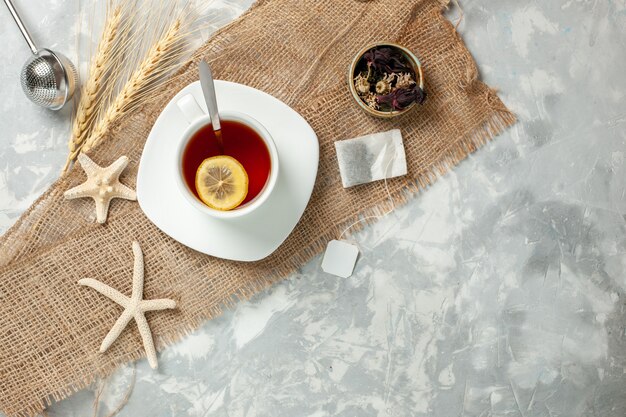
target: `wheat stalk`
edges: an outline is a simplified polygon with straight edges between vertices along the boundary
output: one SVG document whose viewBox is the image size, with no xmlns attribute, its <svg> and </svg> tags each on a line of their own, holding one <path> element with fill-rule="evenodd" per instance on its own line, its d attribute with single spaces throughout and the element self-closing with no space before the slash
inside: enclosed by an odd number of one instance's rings
<svg viewBox="0 0 626 417">
<path fill-rule="evenodd" d="M 173 62 L 179 57 L 181 37 L 181 18 L 177 18 L 159 41 L 151 48 L 147 56 L 140 65 L 132 74 L 114 100 L 108 107 L 102 118 L 98 120 L 91 133 L 82 146 L 81 152 L 87 152 L 100 143 L 106 133 L 114 122 L 127 113 L 139 103 L 139 99 L 144 96 L 148 87 L 155 82 L 166 72 L 171 71 Z"/>
<path fill-rule="evenodd" d="M 201 10 L 186 0 L 108 0 L 108 4 L 105 25 L 95 57 L 91 62 L 90 74 L 77 108 L 65 171 L 80 153 L 89 151 L 103 141 L 107 133 L 118 120 L 143 104 L 147 98 L 152 99 L 159 96 L 164 82 L 183 64 L 184 58 L 189 57 L 192 35 L 208 27 L 207 22 L 200 24 L 201 15 L 208 10 L 212 1 L 203 3 Z"/>
<path fill-rule="evenodd" d="M 73 125 L 71 138 L 68 144 L 69 154 L 64 168 L 64 172 L 69 165 L 77 156 L 80 151 L 81 147 L 89 135 L 94 120 L 97 114 L 97 108 L 102 91 L 102 87 L 106 75 L 110 66 L 111 60 L 115 52 L 113 46 L 114 42 L 117 38 L 122 20 L 122 9 L 118 5 L 107 17 L 95 56 L 92 60 L 90 67 L 90 72 L 86 84 L 82 87 L 81 95 Z"/>
</svg>

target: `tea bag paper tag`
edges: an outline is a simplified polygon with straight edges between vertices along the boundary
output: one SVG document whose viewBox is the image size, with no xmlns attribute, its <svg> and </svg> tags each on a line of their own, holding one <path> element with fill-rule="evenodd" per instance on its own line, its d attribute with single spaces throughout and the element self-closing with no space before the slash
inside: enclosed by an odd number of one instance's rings
<svg viewBox="0 0 626 417">
<path fill-rule="evenodd" d="M 359 252 L 358 248 L 354 245 L 342 240 L 333 240 L 328 243 L 322 262 L 322 270 L 327 273 L 344 278 L 348 278 L 352 275 L 357 259 Z"/>
</svg>

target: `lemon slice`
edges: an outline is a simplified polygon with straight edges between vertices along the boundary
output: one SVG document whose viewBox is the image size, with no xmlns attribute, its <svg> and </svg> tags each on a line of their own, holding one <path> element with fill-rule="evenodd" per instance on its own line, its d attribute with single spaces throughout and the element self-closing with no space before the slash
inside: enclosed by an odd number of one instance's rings
<svg viewBox="0 0 626 417">
<path fill-rule="evenodd" d="M 206 159 L 202 162 L 197 171 L 195 181 L 196 189 L 201 200 L 208 206 L 214 209 L 225 211 L 234 209 L 241 204 L 246 197 L 248 192 L 248 176 L 243 166 L 235 159 L 229 156 L 220 155 Z"/>
</svg>

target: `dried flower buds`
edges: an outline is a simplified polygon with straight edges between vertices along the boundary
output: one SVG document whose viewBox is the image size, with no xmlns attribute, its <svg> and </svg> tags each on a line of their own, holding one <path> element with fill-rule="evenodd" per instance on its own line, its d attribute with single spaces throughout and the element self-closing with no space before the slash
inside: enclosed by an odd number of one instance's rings
<svg viewBox="0 0 626 417">
<path fill-rule="evenodd" d="M 410 88 L 416 84 L 416 82 L 413 77 L 412 74 L 408 73 L 404 73 L 400 74 L 396 74 L 396 87 L 399 88 Z"/>
<path fill-rule="evenodd" d="M 406 60 L 400 51 L 394 48 L 388 47 L 380 47 L 376 48 L 373 48 L 366 52 L 363 57 L 366 61 L 368 66 L 373 68 L 380 72 L 395 73 L 405 71 L 409 71 L 410 69 Z"/>
<path fill-rule="evenodd" d="M 400 111 L 405 109 L 412 104 L 416 102 L 422 104 L 426 97 L 425 91 L 417 86 L 415 86 L 409 89 L 405 88 L 397 88 L 392 92 L 390 94 L 377 96 L 377 102 L 379 105 L 384 104 L 388 105 L 394 110 Z"/>
<path fill-rule="evenodd" d="M 385 75 L 382 80 L 381 80 L 376 83 L 376 87 L 375 89 L 377 94 L 382 95 L 390 93 L 391 91 L 392 86 L 391 86 L 393 81 L 395 77 L 395 74 L 385 74 Z"/>
<path fill-rule="evenodd" d="M 359 94 L 367 94 L 370 90 L 371 86 L 369 82 L 368 83 L 367 78 L 362 75 L 358 75 L 354 80 L 356 89 Z"/>
<path fill-rule="evenodd" d="M 355 90 L 359 97 L 368 107 L 381 112 L 399 112 L 407 109 L 416 103 L 422 105 L 426 99 L 426 93 L 420 85 L 421 69 L 417 75 L 412 62 L 409 58 L 400 48 L 391 45 L 374 47 L 365 52 L 356 65 L 353 81 Z"/>
</svg>

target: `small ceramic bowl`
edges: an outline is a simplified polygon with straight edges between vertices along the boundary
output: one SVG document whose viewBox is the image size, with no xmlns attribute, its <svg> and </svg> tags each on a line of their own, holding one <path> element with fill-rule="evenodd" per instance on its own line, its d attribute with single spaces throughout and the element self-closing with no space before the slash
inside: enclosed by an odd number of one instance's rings
<svg viewBox="0 0 626 417">
<path fill-rule="evenodd" d="M 348 84 L 352 95 L 357 104 L 365 111 L 372 116 L 383 118 L 390 118 L 402 115 L 412 110 L 418 103 L 413 103 L 406 108 L 400 111 L 382 111 L 374 109 L 366 104 L 359 95 L 354 84 L 354 79 L 357 74 L 357 68 L 361 60 L 366 52 L 373 48 L 386 46 L 399 50 L 411 65 L 414 73 L 417 79 L 416 81 L 421 89 L 424 89 L 424 78 L 421 64 L 418 58 L 408 49 L 398 44 L 387 42 L 380 42 L 368 46 L 364 48 L 357 53 L 350 66 L 348 74 Z"/>
</svg>

